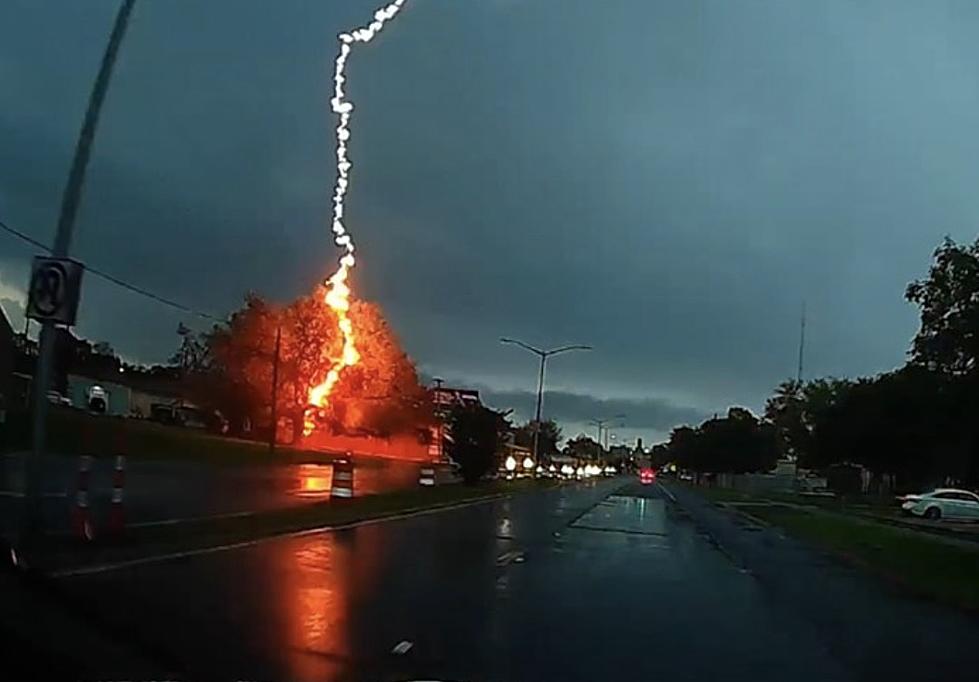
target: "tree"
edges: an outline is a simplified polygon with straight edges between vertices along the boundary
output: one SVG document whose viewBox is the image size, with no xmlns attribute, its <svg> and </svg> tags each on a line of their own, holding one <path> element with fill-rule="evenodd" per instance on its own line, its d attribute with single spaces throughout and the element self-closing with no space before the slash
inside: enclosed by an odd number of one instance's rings
<svg viewBox="0 0 979 682">
<path fill-rule="evenodd" d="M 602 458 L 607 454 L 598 442 L 584 434 L 580 434 L 574 438 L 567 441 L 564 448 L 565 455 L 579 459 L 587 459 L 592 460 Z"/>
<path fill-rule="evenodd" d="M 660 443 L 652 446 L 650 454 L 650 461 L 653 467 L 657 468 L 661 468 L 672 461 L 670 449 L 668 443 Z"/>
<path fill-rule="evenodd" d="M 205 338 L 184 325 L 180 322 L 176 331 L 181 340 L 178 350 L 169 360 L 169 364 L 180 369 L 183 374 L 199 373 L 205 371 L 210 360 L 209 348 Z"/>
<path fill-rule="evenodd" d="M 301 435 L 310 389 L 324 380 L 334 361 L 341 353 L 343 340 L 339 332 L 335 313 L 323 303 L 322 288 L 283 307 L 274 307 L 253 293 L 246 296 L 245 306 L 233 314 L 228 324 L 214 329 L 206 340 L 213 367 L 244 395 L 255 413 L 269 414 L 276 330 L 281 330 L 278 384 L 278 414 L 291 420 L 296 439 Z M 381 436 L 410 431 L 433 422 L 427 391 L 419 383 L 414 365 L 405 353 L 376 305 L 355 300 L 349 312 L 360 357 L 359 363 L 344 369 L 329 398 L 327 406 L 313 414 L 318 428 L 333 433 L 362 433 Z"/>
<path fill-rule="evenodd" d="M 731 407 L 725 417 L 709 419 L 696 428 L 682 427 L 674 429 L 668 444 L 669 459 L 683 468 L 699 472 L 724 473 L 744 473 L 770 470 L 776 463 L 778 454 L 775 429 L 772 424 L 760 421 L 745 408 Z"/>
<path fill-rule="evenodd" d="M 765 403 L 765 417 L 771 421 L 775 428 L 780 451 L 784 455 L 798 456 L 806 451 L 810 434 L 806 425 L 805 408 L 804 383 L 796 380 L 786 380 L 779 384 L 774 393 Z"/>
<path fill-rule="evenodd" d="M 539 455 L 545 457 L 558 453 L 558 443 L 561 438 L 561 429 L 552 418 L 541 422 L 539 441 Z M 514 430 L 514 443 L 519 446 L 532 449 L 536 422 L 532 420 Z"/>
<path fill-rule="evenodd" d="M 482 479 L 494 466 L 501 433 L 509 426 L 502 414 L 481 405 L 457 406 L 450 415 L 450 424 L 452 439 L 449 443 L 448 454 L 459 465 L 464 482 L 471 485 Z"/>
<path fill-rule="evenodd" d="M 806 382 L 791 380 L 785 381 L 780 384 L 771 398 L 766 402 L 765 417 L 773 424 L 777 438 L 780 454 L 795 456 L 801 465 L 808 467 L 818 466 L 819 463 L 813 451 L 813 431 L 828 410 L 844 396 L 852 384 L 848 379 L 825 378 Z"/>
<path fill-rule="evenodd" d="M 104 356 L 116 356 L 115 352 L 111 344 L 106 341 L 100 341 L 93 344 L 91 348 L 93 354 Z"/>
<path fill-rule="evenodd" d="M 947 237 L 934 253 L 934 259 L 927 278 L 913 282 L 907 287 L 906 298 L 920 307 L 920 328 L 913 341 L 910 355 L 913 363 L 951 375 L 960 375 L 975 372 L 979 358 L 979 239 L 971 245 L 960 245 Z"/>
<path fill-rule="evenodd" d="M 843 463 L 860 464 L 877 476 L 893 475 L 900 487 L 909 488 L 941 483 L 944 479 L 969 480 L 974 474 L 972 452 L 975 432 L 970 414 L 963 413 L 962 406 L 970 404 L 961 381 L 919 366 L 911 365 L 896 371 L 857 381 L 842 400 L 829 409 L 813 433 L 815 455 L 824 466 Z"/>
</svg>

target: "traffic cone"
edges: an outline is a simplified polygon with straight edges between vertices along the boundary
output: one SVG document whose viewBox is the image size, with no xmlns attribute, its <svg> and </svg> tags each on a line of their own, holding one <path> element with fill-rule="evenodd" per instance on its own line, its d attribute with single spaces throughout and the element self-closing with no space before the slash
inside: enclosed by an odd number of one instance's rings
<svg viewBox="0 0 979 682">
<path fill-rule="evenodd" d="M 94 537 L 94 531 L 91 521 L 88 492 L 89 483 L 92 461 L 92 455 L 84 454 L 79 457 L 79 465 L 75 501 L 72 511 L 71 525 L 73 535 L 78 539 L 84 542 L 90 542 Z"/>
<path fill-rule="evenodd" d="M 112 481 L 113 486 L 110 509 L 108 519 L 108 532 L 115 536 L 119 536 L 123 534 L 125 527 L 125 520 L 123 502 L 123 494 L 125 475 L 125 455 L 119 454 L 115 456 L 115 463 Z"/>
</svg>

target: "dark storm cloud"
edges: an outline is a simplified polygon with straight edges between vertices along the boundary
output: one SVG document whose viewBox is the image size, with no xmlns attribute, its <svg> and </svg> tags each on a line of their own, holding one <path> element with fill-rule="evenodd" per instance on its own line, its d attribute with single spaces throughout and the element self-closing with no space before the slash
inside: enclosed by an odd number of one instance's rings
<svg viewBox="0 0 979 682">
<path fill-rule="evenodd" d="M 627 423 L 630 430 L 640 432 L 667 432 L 677 424 L 697 424 L 708 415 L 701 410 L 673 405 L 667 400 L 615 398 L 602 399 L 587 395 L 558 391 L 549 391 L 545 397 L 546 417 L 554 419 L 563 424 L 587 425 L 592 419 L 605 419 L 623 415 L 622 423 Z M 533 416 L 536 404 L 536 394 L 528 391 L 496 391 L 489 389 L 481 391 L 481 397 L 484 402 L 499 409 L 512 407 L 520 415 Z"/>
<path fill-rule="evenodd" d="M 361 256 L 355 282 L 360 292 L 381 302 L 409 351 L 427 373 L 460 378 L 525 404 L 535 359 L 496 341 L 502 334 L 540 345 L 588 342 L 595 352 L 553 359 L 547 381 L 556 394 L 581 397 L 565 405 L 569 419 L 619 399 L 655 429 L 738 402 L 758 409 L 772 386 L 794 370 L 801 299 L 810 310 L 807 373 L 843 375 L 878 371 L 900 363 L 915 328 L 915 313 L 901 298 L 906 282 L 926 272 L 930 252 L 944 234 L 969 240 L 979 224 L 979 180 L 977 4 L 889 0 L 761 3 L 558 0 L 471 2 L 410 0 L 408 8 L 377 42 L 350 58 L 348 90 L 356 105 L 351 152 L 355 165 L 347 217 Z M 85 260 L 198 308 L 224 315 L 249 288 L 283 300 L 308 289 L 336 258 L 326 230 L 333 159 L 328 83 L 337 32 L 371 15 L 374 0 L 325 3 L 170 0 L 138 3 L 102 120 L 79 223 L 76 251 Z M 50 241 L 77 128 L 117 2 L 6 2 L 0 9 L 0 218 Z M 147 361 L 169 356 L 180 316 L 89 278 L 83 296 L 81 331 Z M 0 284 L 23 286 L 29 250 L 0 237 Z"/>
</svg>

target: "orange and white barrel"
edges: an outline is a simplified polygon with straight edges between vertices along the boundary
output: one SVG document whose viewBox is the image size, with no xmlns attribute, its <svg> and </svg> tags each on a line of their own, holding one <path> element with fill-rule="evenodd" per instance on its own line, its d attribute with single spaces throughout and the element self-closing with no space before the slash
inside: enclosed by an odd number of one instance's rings
<svg viewBox="0 0 979 682">
<path fill-rule="evenodd" d="M 436 485 L 436 470 L 434 466 L 429 465 L 425 465 L 420 468 L 419 475 L 419 485 L 425 487 L 430 487 Z"/>
<path fill-rule="evenodd" d="M 338 499 L 351 499 L 354 495 L 354 467 L 353 462 L 349 459 L 344 458 L 333 461 L 333 470 L 331 488 L 331 498 Z"/>
<path fill-rule="evenodd" d="M 125 528 L 125 519 L 123 501 L 124 497 L 125 467 L 126 456 L 118 453 L 115 457 L 115 462 L 112 479 L 112 493 L 108 519 L 108 531 L 114 535 L 121 535 Z"/>
<path fill-rule="evenodd" d="M 94 531 L 91 520 L 91 514 L 89 502 L 89 484 L 93 458 L 88 454 L 84 454 L 79 457 L 75 502 L 72 508 L 71 519 L 72 533 L 78 539 L 84 541 L 91 541 L 94 537 Z"/>
</svg>

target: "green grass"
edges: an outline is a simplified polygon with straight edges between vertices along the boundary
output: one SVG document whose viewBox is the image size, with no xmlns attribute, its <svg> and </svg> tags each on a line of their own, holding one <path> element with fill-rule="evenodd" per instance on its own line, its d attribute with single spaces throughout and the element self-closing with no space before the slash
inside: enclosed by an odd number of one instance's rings
<svg viewBox="0 0 979 682">
<path fill-rule="evenodd" d="M 879 496 L 861 495 L 844 497 L 836 496 L 807 495 L 791 492 L 748 492 L 727 488 L 696 486 L 683 483 L 692 491 L 712 501 L 721 503 L 756 502 L 772 502 L 813 507 L 840 512 L 864 512 L 887 513 L 896 512 L 898 508 L 894 496 Z"/>
<path fill-rule="evenodd" d="M 755 501 L 760 498 L 736 490 L 725 488 L 719 488 L 695 486 L 688 486 L 690 490 L 714 502 L 726 503 L 727 502 L 740 502 Z"/>
<path fill-rule="evenodd" d="M 522 479 L 515 481 L 488 481 L 476 486 L 454 484 L 425 488 L 417 488 L 347 500 L 334 500 L 265 512 L 251 516 L 199 520 L 170 525 L 129 529 L 124 537 L 115 540 L 103 539 L 88 545 L 81 545 L 72 538 L 48 538 L 41 554 L 41 565 L 51 569 L 118 561 L 251 540 L 314 528 L 327 528 L 419 510 L 433 509 L 497 495 L 522 493 L 558 485 L 554 482 Z"/>
<path fill-rule="evenodd" d="M 914 531 L 904 530 L 841 515 L 807 511 L 783 506 L 751 507 L 751 515 L 782 528 L 791 535 L 844 558 L 886 578 L 891 582 L 924 596 L 935 598 L 943 602 L 971 609 L 979 609 L 979 547 L 958 546 Z"/>
<path fill-rule="evenodd" d="M 115 453 L 120 446 L 129 457 L 156 459 L 197 459 L 219 464 L 259 463 L 271 461 L 267 444 L 239 439 L 227 438 L 192 429 L 164 425 L 144 420 L 91 415 L 79 410 L 52 407 L 48 417 L 46 450 L 53 453 L 72 455 L 81 454 L 84 448 L 89 448 L 98 453 Z M 0 442 L 0 448 L 5 451 L 22 450 L 30 447 L 30 431 L 29 416 L 23 412 L 11 415 Z M 279 445 L 276 449 L 274 461 L 278 463 L 329 461 L 330 455 Z"/>
</svg>

